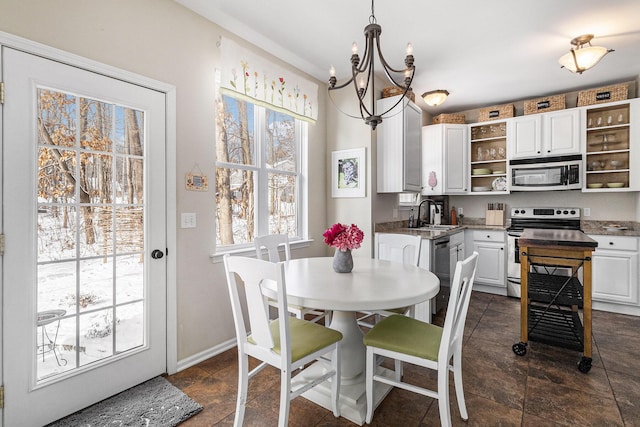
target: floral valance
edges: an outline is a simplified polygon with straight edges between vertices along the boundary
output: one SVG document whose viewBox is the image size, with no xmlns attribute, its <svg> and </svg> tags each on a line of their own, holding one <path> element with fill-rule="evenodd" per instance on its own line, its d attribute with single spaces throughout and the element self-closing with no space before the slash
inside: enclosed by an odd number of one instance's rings
<svg viewBox="0 0 640 427">
<path fill-rule="evenodd" d="M 318 88 L 316 84 L 292 72 L 285 69 L 239 45 L 229 39 L 224 38 L 221 42 L 221 55 L 222 61 L 220 86 L 223 92 L 230 92 L 234 96 L 244 98 L 251 102 L 264 105 L 270 108 L 290 114 L 304 120 L 316 122 L 318 109 Z"/>
</svg>

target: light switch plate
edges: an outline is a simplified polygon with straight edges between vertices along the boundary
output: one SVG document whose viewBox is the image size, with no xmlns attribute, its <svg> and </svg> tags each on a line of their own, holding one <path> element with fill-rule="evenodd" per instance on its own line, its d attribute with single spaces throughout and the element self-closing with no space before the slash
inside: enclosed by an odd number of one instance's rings
<svg viewBox="0 0 640 427">
<path fill-rule="evenodd" d="M 181 228 L 196 228 L 196 213 L 182 213 L 181 216 Z"/>
</svg>

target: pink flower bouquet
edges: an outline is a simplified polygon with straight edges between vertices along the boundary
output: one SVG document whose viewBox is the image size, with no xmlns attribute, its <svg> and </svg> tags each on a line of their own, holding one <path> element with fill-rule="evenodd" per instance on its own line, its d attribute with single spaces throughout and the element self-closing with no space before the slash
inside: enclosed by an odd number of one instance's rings
<svg viewBox="0 0 640 427">
<path fill-rule="evenodd" d="M 364 233 L 354 224 L 347 226 L 340 223 L 336 223 L 326 230 L 323 234 L 325 243 L 330 246 L 334 247 L 343 252 L 350 250 L 356 249 L 360 247 L 364 237 Z"/>
</svg>

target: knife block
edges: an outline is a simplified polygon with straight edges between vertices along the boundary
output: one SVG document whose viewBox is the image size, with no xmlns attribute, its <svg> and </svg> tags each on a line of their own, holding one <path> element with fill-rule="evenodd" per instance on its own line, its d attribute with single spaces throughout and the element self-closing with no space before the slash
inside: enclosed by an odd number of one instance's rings
<svg viewBox="0 0 640 427">
<path fill-rule="evenodd" d="M 505 210 L 486 210 L 486 225 L 503 226 L 505 222 Z"/>
</svg>

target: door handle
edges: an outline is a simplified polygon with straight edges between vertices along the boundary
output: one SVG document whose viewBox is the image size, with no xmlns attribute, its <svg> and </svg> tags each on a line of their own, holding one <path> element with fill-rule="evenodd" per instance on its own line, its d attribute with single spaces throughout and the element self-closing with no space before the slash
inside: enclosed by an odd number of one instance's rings
<svg viewBox="0 0 640 427">
<path fill-rule="evenodd" d="M 157 249 L 152 251 L 151 256 L 154 259 L 159 259 L 163 258 L 164 254 L 163 251 Z"/>
</svg>

